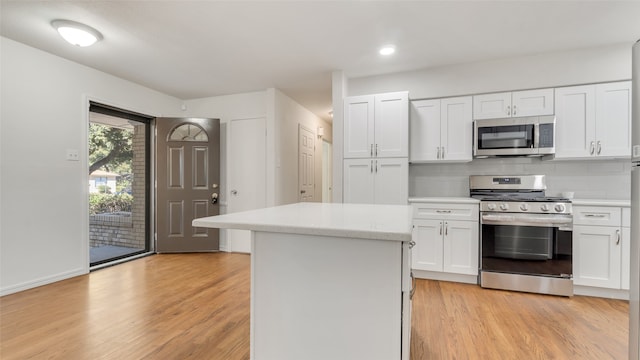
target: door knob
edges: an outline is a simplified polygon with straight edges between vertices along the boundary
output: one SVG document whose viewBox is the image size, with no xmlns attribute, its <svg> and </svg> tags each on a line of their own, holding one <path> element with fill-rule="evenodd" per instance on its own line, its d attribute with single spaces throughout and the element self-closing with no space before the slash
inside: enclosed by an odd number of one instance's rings
<svg viewBox="0 0 640 360">
<path fill-rule="evenodd" d="M 216 204 L 218 201 L 218 193 L 212 193 L 211 198 L 211 204 Z"/>
</svg>

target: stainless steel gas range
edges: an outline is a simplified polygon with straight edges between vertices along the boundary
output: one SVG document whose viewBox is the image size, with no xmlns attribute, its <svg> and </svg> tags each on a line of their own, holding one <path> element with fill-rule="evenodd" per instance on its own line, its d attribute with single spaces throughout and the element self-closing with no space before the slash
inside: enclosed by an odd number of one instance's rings
<svg viewBox="0 0 640 360">
<path fill-rule="evenodd" d="M 471 197 L 480 199 L 480 282 L 481 287 L 569 296 L 573 296 L 572 263 L 572 205 L 570 199 L 545 196 L 546 182 L 545 175 L 491 176 L 469 176 Z"/>
</svg>

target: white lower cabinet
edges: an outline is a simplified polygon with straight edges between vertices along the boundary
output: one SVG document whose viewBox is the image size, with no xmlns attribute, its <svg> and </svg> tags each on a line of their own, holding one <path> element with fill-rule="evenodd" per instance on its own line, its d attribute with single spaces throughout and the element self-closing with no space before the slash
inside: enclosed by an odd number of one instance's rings
<svg viewBox="0 0 640 360">
<path fill-rule="evenodd" d="M 478 276 L 478 252 L 479 248 L 478 233 L 478 204 L 450 204 L 446 203 L 438 204 L 434 203 L 428 204 L 414 204 L 413 233 L 412 240 L 416 243 L 412 251 L 412 269 L 430 272 Z M 432 277 L 427 275 L 419 276 L 423 273 L 416 272 L 419 277 Z"/>
<path fill-rule="evenodd" d="M 573 249 L 573 277 L 574 285 L 619 290 L 629 290 L 630 233 L 626 216 L 628 216 L 628 208 L 605 206 L 574 206 Z"/>
<path fill-rule="evenodd" d="M 408 193 L 408 158 L 370 158 L 368 159 L 345 159 L 343 175 L 344 179 L 344 203 L 389 204 L 403 205 L 407 203 Z"/>
<path fill-rule="evenodd" d="M 579 285 L 592 286 L 619 289 L 621 282 L 621 248 L 620 244 L 621 232 L 620 228 L 601 226 L 595 226 L 575 225 L 573 230 L 574 242 L 573 260 L 574 268 L 574 284 Z"/>
</svg>

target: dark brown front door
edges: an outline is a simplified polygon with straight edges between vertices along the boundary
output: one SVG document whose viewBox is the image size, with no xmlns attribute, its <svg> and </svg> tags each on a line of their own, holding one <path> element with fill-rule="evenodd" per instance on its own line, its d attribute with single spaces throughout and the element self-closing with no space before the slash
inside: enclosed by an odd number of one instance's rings
<svg viewBox="0 0 640 360">
<path fill-rule="evenodd" d="M 160 253 L 171 252 L 196 252 L 217 251 L 219 247 L 219 230 L 191 226 L 192 219 L 220 214 L 217 200 L 219 193 L 220 168 L 219 150 L 220 124 L 218 119 L 186 118 L 157 118 L 157 194 L 156 251 Z"/>
</svg>

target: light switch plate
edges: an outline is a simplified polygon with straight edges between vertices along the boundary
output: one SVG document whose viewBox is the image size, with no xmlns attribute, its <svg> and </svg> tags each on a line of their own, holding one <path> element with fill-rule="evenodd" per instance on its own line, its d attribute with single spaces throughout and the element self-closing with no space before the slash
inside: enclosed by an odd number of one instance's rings
<svg viewBox="0 0 640 360">
<path fill-rule="evenodd" d="M 79 151 L 76 149 L 67 149 L 66 152 L 66 160 L 69 161 L 79 161 Z"/>
</svg>

